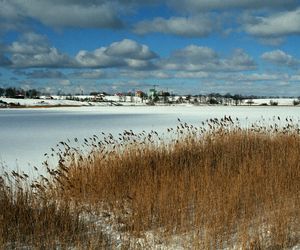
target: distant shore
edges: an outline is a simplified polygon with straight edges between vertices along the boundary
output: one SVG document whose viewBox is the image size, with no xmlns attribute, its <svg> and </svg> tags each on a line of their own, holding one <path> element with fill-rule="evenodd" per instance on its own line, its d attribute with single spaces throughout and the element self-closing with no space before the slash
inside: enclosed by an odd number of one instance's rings
<svg viewBox="0 0 300 250">
<path fill-rule="evenodd" d="M 299 100 L 292 98 L 276 98 L 252 99 L 250 100 L 246 99 L 237 104 L 233 102 L 229 103 L 219 103 L 214 104 L 202 102 L 190 102 L 186 101 L 182 102 L 155 102 L 131 101 L 119 101 L 113 96 L 101 101 L 85 101 L 81 100 L 57 99 L 24 99 L 10 98 L 0 97 L 0 109 L 11 108 L 25 109 L 28 108 L 46 108 L 87 107 L 97 107 L 120 106 L 144 106 L 142 107 L 149 106 L 217 106 L 244 106 L 248 107 L 253 106 L 275 106 L 294 107 L 299 106 Z"/>
</svg>

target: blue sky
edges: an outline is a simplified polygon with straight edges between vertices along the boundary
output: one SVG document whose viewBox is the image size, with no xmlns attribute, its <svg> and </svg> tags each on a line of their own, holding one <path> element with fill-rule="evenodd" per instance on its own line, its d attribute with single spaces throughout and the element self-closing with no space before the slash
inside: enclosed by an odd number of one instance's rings
<svg viewBox="0 0 300 250">
<path fill-rule="evenodd" d="M 0 0 L 0 87 L 14 86 L 26 89 L 35 88 L 52 93 L 69 93 L 99 91 L 105 91 L 110 93 L 148 89 L 155 84 L 161 89 L 180 94 L 200 94 L 213 92 L 254 95 L 300 96 L 300 53 L 298 45 L 300 41 L 300 2 L 296 0 L 171 0 L 167 1 L 149 0 L 26 0 Z"/>
</svg>

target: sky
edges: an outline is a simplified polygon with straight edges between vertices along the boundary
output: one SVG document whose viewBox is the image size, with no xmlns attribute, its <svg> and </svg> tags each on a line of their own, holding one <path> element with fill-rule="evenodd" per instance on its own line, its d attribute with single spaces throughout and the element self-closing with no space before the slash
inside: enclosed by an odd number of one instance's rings
<svg viewBox="0 0 300 250">
<path fill-rule="evenodd" d="M 14 87 L 26 89 L 34 88 L 51 93 L 87 93 L 94 91 L 114 93 L 141 90 L 146 91 L 154 86 L 158 89 L 178 94 L 192 94 L 225 93 L 249 95 L 288 96 L 300 96 L 300 1 L 296 0 L 172 0 L 165 1 L 149 0 L 0 0 L 0 87 Z"/>
</svg>

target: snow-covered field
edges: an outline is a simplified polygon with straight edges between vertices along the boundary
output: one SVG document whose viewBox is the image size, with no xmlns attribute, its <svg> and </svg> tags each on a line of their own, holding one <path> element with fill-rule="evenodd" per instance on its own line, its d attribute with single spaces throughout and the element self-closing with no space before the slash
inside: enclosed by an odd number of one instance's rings
<svg viewBox="0 0 300 250">
<path fill-rule="evenodd" d="M 91 96 L 80 96 L 81 98 L 75 96 L 75 98 L 78 98 L 78 101 L 65 99 L 67 98 L 65 97 L 59 97 L 57 96 L 53 99 L 22 99 L 10 98 L 0 97 L 0 101 L 1 101 L 8 104 L 13 104 L 27 107 L 60 106 L 110 106 L 115 105 L 130 106 L 134 105 L 135 106 L 146 105 L 145 103 L 141 102 L 140 98 L 136 97 L 133 97 L 131 101 L 128 97 L 125 101 L 121 100 L 121 102 L 119 96 L 109 96 L 105 98 L 103 102 L 83 101 L 84 97 L 92 99 L 91 98 Z"/>
<path fill-rule="evenodd" d="M 244 126 L 248 124 L 264 118 L 268 122 L 272 122 L 272 116 L 290 117 L 298 121 L 300 114 L 300 107 L 241 106 L 146 106 L 144 107 L 84 107 L 76 108 L 66 107 L 47 109 L 42 108 L 38 109 L 0 109 L 0 161 L 3 165 L 7 165 L 11 168 L 24 170 L 28 172 L 32 168 L 27 164 L 39 166 L 44 159 L 44 153 L 50 153 L 51 147 L 55 147 L 58 142 L 76 138 L 81 139 L 94 135 L 98 135 L 102 132 L 117 134 L 125 129 L 129 130 L 131 129 L 137 132 L 144 130 L 155 130 L 163 133 L 169 127 L 174 127 L 178 124 L 177 117 L 185 122 L 196 125 L 209 118 L 220 118 L 225 115 L 239 118 Z"/>
<path fill-rule="evenodd" d="M 296 98 L 266 98 L 264 99 L 252 99 L 253 104 L 251 105 L 270 105 L 271 103 L 275 104 L 274 103 L 280 106 L 289 106 L 294 105 L 294 101 L 298 101 L 297 100 Z M 244 100 L 244 105 L 249 105 L 248 102 L 252 100 Z"/>
<path fill-rule="evenodd" d="M 59 105 L 64 106 L 64 105 L 73 106 L 86 106 L 89 104 L 86 102 L 74 101 L 70 100 L 66 100 L 44 99 L 24 99 L 6 98 L 0 98 L 0 100 L 6 103 L 12 103 L 23 106 L 55 106 Z"/>
<path fill-rule="evenodd" d="M 42 96 L 40 99 L 21 99 L 0 97 L 0 108 L 3 103 L 19 105 L 27 107 L 60 106 L 116 106 L 120 105 L 125 106 L 145 106 L 147 101 L 143 100 L 139 97 L 134 97 L 126 96 L 122 97 L 116 96 L 105 96 L 102 101 L 95 101 L 94 96 L 73 96 L 78 100 L 68 100 L 66 96 L 51 96 L 55 99 L 48 99 Z M 263 105 L 268 106 L 268 105 L 272 106 L 272 104 L 276 106 L 294 106 L 295 102 L 299 102 L 299 100 L 295 98 L 267 98 L 263 99 L 246 99 L 238 105 L 247 106 L 259 106 Z M 181 104 L 174 104 L 177 106 L 189 106 L 193 104 L 183 103 Z M 178 100 L 180 96 L 176 96 L 173 100 Z M 159 106 L 161 105 L 166 105 L 162 103 L 155 104 Z M 233 101 L 230 105 L 234 105 Z M 205 103 L 200 105 L 206 105 Z"/>
</svg>

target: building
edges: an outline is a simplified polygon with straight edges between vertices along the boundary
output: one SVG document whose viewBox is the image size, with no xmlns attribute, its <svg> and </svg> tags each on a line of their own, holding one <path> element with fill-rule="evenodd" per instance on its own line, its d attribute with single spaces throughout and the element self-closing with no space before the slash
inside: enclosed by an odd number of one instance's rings
<svg viewBox="0 0 300 250">
<path fill-rule="evenodd" d="M 138 89 L 135 93 L 135 96 L 138 97 L 142 98 L 145 97 L 145 93 L 143 91 L 139 90 Z"/>
<path fill-rule="evenodd" d="M 156 89 L 152 88 L 154 89 L 149 89 L 148 97 L 152 99 L 153 99 L 158 96 Z"/>
</svg>

